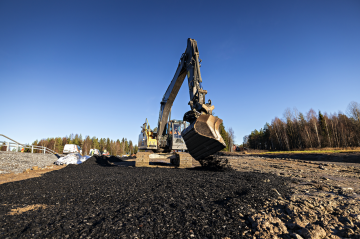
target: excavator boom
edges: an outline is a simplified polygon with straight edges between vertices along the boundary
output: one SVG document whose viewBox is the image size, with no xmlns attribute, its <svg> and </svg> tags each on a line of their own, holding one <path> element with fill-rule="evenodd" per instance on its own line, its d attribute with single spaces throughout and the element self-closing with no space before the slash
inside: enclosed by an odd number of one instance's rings
<svg viewBox="0 0 360 239">
<path fill-rule="evenodd" d="M 226 147 L 226 145 L 219 132 L 219 127 L 222 122 L 222 120 L 212 115 L 214 107 L 211 103 L 211 99 L 205 104 L 205 96 L 208 92 L 201 87 L 202 80 L 200 72 L 200 64 L 199 53 L 197 43 L 194 39 L 189 38 L 187 42 L 187 47 L 185 51 L 182 55 L 175 74 L 162 99 L 159 115 L 157 140 L 158 138 L 158 148 L 160 143 L 171 108 L 181 86 L 186 76 L 188 79 L 189 92 L 190 98 L 189 104 L 191 109 L 184 115 L 183 120 L 189 122 L 190 124 L 181 134 L 184 140 L 190 155 L 197 160 L 202 159 L 221 150 Z"/>
</svg>

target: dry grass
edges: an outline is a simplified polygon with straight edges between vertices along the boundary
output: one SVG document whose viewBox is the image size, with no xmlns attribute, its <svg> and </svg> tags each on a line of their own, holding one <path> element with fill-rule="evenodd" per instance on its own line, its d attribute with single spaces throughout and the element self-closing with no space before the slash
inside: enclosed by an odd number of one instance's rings
<svg viewBox="0 0 360 239">
<path fill-rule="evenodd" d="M 21 214 L 28 211 L 36 210 L 42 208 L 44 209 L 48 207 L 47 205 L 41 204 L 37 204 L 33 205 L 29 205 L 24 207 L 14 208 L 16 209 L 11 209 L 11 211 L 7 214 L 10 215 L 16 215 Z"/>
</svg>

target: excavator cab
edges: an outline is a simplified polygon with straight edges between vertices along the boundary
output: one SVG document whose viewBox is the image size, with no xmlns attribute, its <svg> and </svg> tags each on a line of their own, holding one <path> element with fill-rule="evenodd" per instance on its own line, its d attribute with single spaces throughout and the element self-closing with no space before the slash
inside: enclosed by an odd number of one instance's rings
<svg viewBox="0 0 360 239">
<path fill-rule="evenodd" d="M 181 135 L 182 131 L 186 128 L 186 122 L 181 120 L 172 120 L 168 122 L 169 128 L 168 133 L 170 150 L 187 150 L 186 144 L 185 143 Z"/>
</svg>

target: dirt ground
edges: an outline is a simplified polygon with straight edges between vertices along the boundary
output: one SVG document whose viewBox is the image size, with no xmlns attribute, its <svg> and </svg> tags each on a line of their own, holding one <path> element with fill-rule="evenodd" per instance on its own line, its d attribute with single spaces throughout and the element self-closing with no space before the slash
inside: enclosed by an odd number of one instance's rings
<svg viewBox="0 0 360 239">
<path fill-rule="evenodd" d="M 360 238 L 360 153 L 320 154 L 288 154 L 271 155 L 228 153 L 222 153 L 221 157 L 227 158 L 233 169 L 243 172 L 250 172 L 269 173 L 292 179 L 292 197 L 286 197 L 280 194 L 277 200 L 268 202 L 261 212 L 250 211 L 243 217 L 249 227 L 243 234 L 243 238 Z M 0 175 L 0 184 L 41 176 L 44 173 L 63 168 L 65 166 L 52 166 L 42 169 L 28 170 L 21 174 L 10 174 Z M 151 159 L 150 167 L 174 168 L 168 159 Z M 119 166 L 135 166 L 135 158 L 123 158 L 117 162 L 109 162 Z M 194 160 L 193 167 L 201 166 L 198 162 Z"/>
<path fill-rule="evenodd" d="M 296 238 L 360 238 L 360 153 L 311 154 L 290 154 L 268 155 L 233 153 L 221 153 L 222 157 L 228 160 L 233 169 L 243 172 L 250 172 L 269 173 L 293 179 L 292 190 L 293 195 L 288 199 L 279 194 L 279 199 L 269 203 L 261 213 L 250 213 L 244 217 L 248 225 L 248 230 L 243 236 L 247 238 Z M 150 159 L 151 167 L 170 167 L 170 160 L 162 159 Z M 198 162 L 193 160 L 193 167 L 201 166 Z M 128 164 L 135 159 L 127 159 Z"/>
<path fill-rule="evenodd" d="M 2 184 L 10 182 L 19 181 L 27 179 L 36 177 L 40 177 L 41 175 L 51 171 L 58 170 L 63 168 L 67 165 L 60 165 L 62 166 L 54 165 L 50 165 L 43 168 L 39 168 L 36 166 L 26 170 L 22 173 L 14 173 L 0 174 L 0 184 Z"/>
<path fill-rule="evenodd" d="M 239 171 L 253 171 L 276 174 L 283 177 L 288 177 L 293 179 L 292 191 L 293 195 L 289 198 L 285 198 L 280 195 L 277 201 L 272 202 L 260 213 L 248 216 L 249 230 L 249 234 L 254 235 L 260 238 L 268 238 L 276 236 L 281 237 L 290 234 L 292 238 L 360 238 L 360 154 L 356 153 L 344 154 L 338 154 L 288 155 L 271 155 L 271 159 L 268 155 L 254 155 L 228 154 L 228 158 L 233 168 Z"/>
</svg>

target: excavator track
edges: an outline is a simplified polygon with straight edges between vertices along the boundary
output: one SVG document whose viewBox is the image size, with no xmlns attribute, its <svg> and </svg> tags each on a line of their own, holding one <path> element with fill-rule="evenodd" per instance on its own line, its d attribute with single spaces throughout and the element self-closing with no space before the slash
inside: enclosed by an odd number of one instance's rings
<svg viewBox="0 0 360 239">
<path fill-rule="evenodd" d="M 226 147 L 225 143 L 219 132 L 219 127 L 222 122 L 222 120 L 218 118 L 211 115 L 201 115 L 188 127 L 181 134 L 184 140 L 190 155 L 196 160 L 198 161 L 207 157 L 221 150 Z"/>
</svg>

